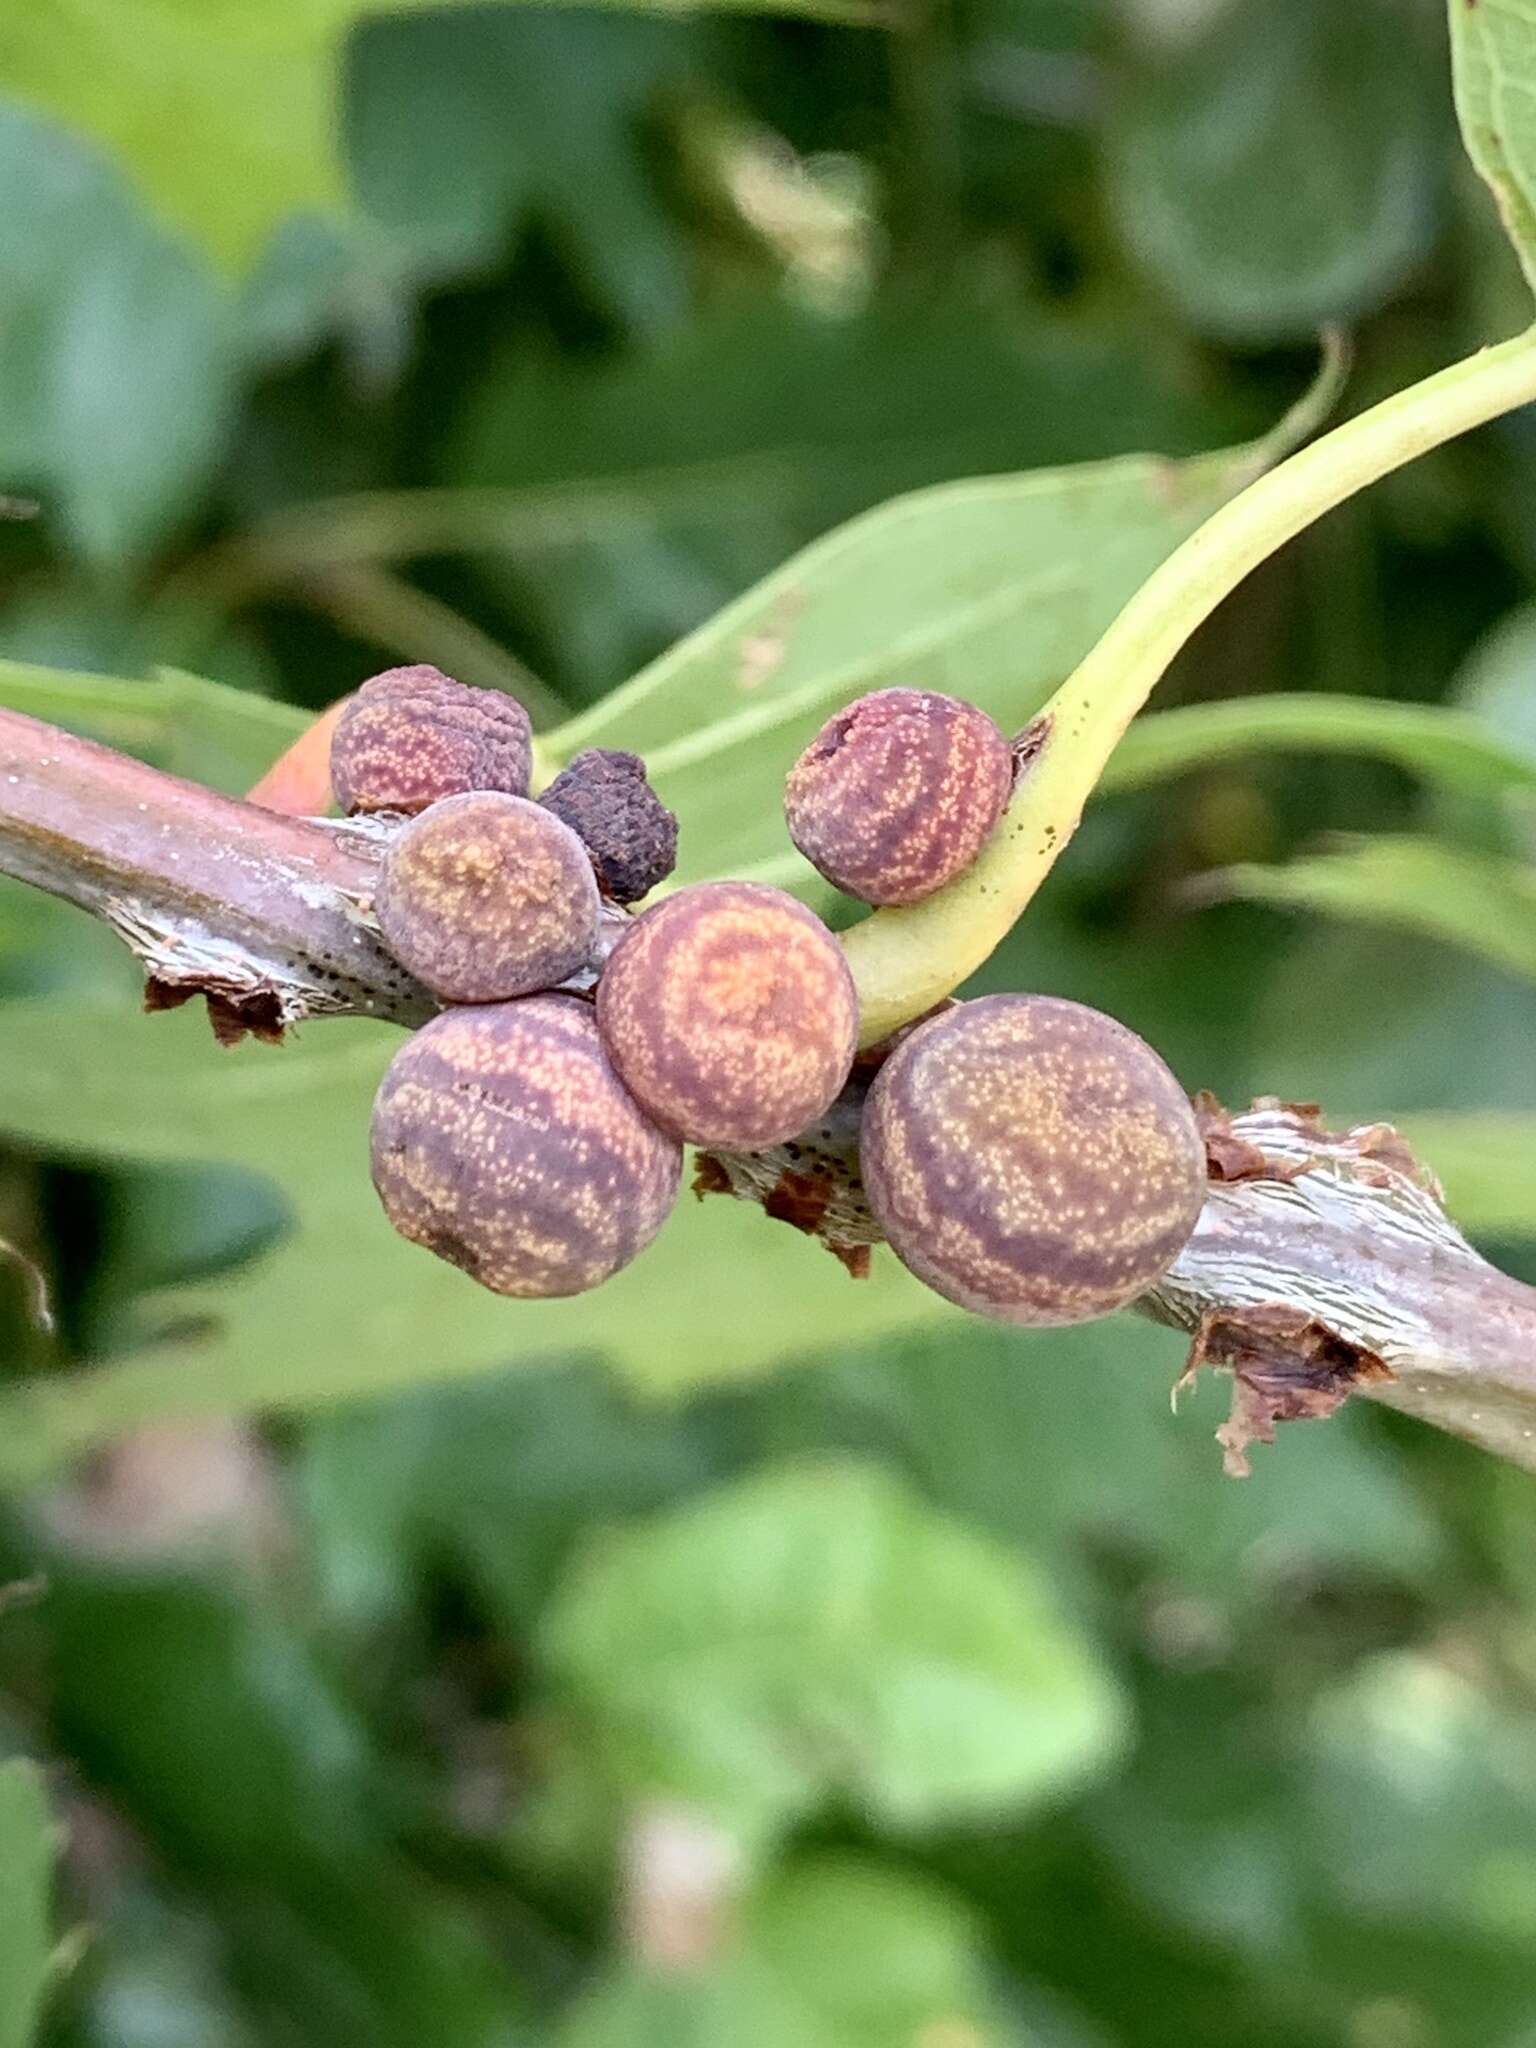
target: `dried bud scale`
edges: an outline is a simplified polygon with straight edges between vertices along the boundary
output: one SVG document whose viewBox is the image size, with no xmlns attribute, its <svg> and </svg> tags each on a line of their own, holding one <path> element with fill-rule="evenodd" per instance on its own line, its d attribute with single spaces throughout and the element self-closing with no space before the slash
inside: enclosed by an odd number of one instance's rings
<svg viewBox="0 0 1536 2048">
<path fill-rule="evenodd" d="M 600 1043 L 590 1003 L 566 995 L 542 995 L 516 1002 L 443 1012 L 408 1040 L 387 1071 L 374 1105 L 371 1139 L 373 1180 L 393 1227 L 502 1295 L 533 1298 L 574 1295 L 600 1284 L 630 1262 L 654 1237 L 674 1205 L 681 1178 L 681 1148 L 652 1125 L 618 1081 Z"/>
<path fill-rule="evenodd" d="M 375 907 L 380 931 L 399 961 L 442 1000 L 457 1003 L 496 1002 L 554 987 L 592 960 L 598 937 L 599 897 L 581 842 L 562 824 L 528 799 L 487 792 L 447 798 L 411 821 L 392 842 L 383 860 Z"/>
<path fill-rule="evenodd" d="M 578 753 L 545 790 L 539 802 L 572 829 L 587 848 L 602 894 L 621 905 L 639 901 L 671 873 L 676 863 L 678 828 L 676 816 L 664 806 L 649 784 L 642 757 L 622 750 L 588 749 Z"/>
<path fill-rule="evenodd" d="M 971 865 L 1003 814 L 1013 782 L 1013 754 L 1008 740 L 988 715 L 969 703 L 931 691 L 891 688 L 865 695 L 829 721 L 791 769 L 785 788 L 785 813 L 791 839 L 824 877 L 851 896 L 876 905 L 912 903 L 932 894 Z"/>
<path fill-rule="evenodd" d="M 998 995 L 959 1005 L 920 1027 L 892 1053 L 872 1085 L 861 1130 L 865 1187 L 876 1220 L 904 1264 L 935 1291 L 961 1306 L 1005 1322 L 1045 1326 L 1090 1320 L 1126 1305 L 1159 1281 L 1187 1242 L 1199 1217 L 1206 1186 L 1205 1148 L 1190 1103 L 1166 1066 L 1145 1042 L 1113 1019 L 1076 1003 L 1043 996 Z"/>
<path fill-rule="evenodd" d="M 766 1216 L 818 1239 L 856 1279 L 868 1276 L 872 1247 L 883 1242 L 864 1193 L 859 1156 L 859 1137 L 862 1112 L 875 1063 L 863 1054 L 837 1100 L 814 1123 L 783 1144 L 747 1152 L 700 1150 L 693 1185 L 696 1195 L 723 1194 L 760 1205 Z"/>
<path fill-rule="evenodd" d="M 480 789 L 522 796 L 529 792 L 533 734 L 526 710 L 507 693 L 463 685 L 428 664 L 386 670 L 363 684 L 341 711 L 331 742 L 331 783 L 336 802 L 347 813 L 385 811 L 412 814 L 445 797 Z"/>
<path fill-rule="evenodd" d="M 596 1014 L 609 1054 L 626 1085 L 662 1128 L 693 1143 L 737 1150 L 773 1145 L 794 1136 L 829 1107 L 849 1074 L 857 1038 L 857 995 L 841 949 L 817 917 L 783 891 L 747 882 L 718 882 L 686 887 L 641 915 L 610 956 L 598 985 Z"/>
</svg>

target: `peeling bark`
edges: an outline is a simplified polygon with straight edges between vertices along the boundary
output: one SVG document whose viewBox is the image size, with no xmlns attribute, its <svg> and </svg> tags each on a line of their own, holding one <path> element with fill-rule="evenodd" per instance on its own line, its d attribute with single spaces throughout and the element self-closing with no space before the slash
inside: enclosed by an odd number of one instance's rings
<svg viewBox="0 0 1536 2048">
<path fill-rule="evenodd" d="M 1185 1370 L 1174 1392 L 1193 1381 L 1202 1365 L 1230 1370 L 1234 1380 L 1229 1420 L 1215 1431 L 1229 1477 L 1248 1477 L 1251 1471 L 1247 1450 L 1253 1442 L 1272 1443 L 1279 1422 L 1326 1418 L 1368 1381 L 1394 1377 L 1378 1354 L 1344 1341 L 1307 1310 L 1275 1302 L 1244 1309 L 1212 1306 L 1201 1315 Z"/>
<path fill-rule="evenodd" d="M 147 1008 L 155 1012 L 205 997 L 215 1037 L 226 1046 L 249 1034 L 275 1044 L 290 1027 L 310 1017 L 362 1015 L 414 1028 L 437 1012 L 437 1001 L 385 948 L 371 912 L 378 866 L 398 819 L 311 819 L 222 795 L 25 716 L 0 709 L 0 870 L 98 915 L 113 928 L 145 968 Z M 624 927 L 624 913 L 605 905 L 602 948 L 606 952 Z M 563 986 L 589 989 L 596 973 L 586 969 Z"/>
<path fill-rule="evenodd" d="M 1231 1118 L 1202 1098 L 1212 1162 L 1212 1184 L 1195 1233 L 1160 1286 L 1136 1305 L 1140 1312 L 1190 1333 L 1196 1344 L 1191 1362 L 1228 1365 L 1240 1386 L 1227 1437 L 1267 1440 L 1275 1422 L 1318 1413 L 1356 1392 L 1467 1438 L 1529 1469 L 1536 1469 L 1536 1291 L 1496 1270 L 1467 1243 L 1445 1212 L 1438 1184 L 1391 1125 L 1377 1123 L 1334 1134 L 1321 1125 L 1314 1107 L 1264 1098 Z M 1229 1459 L 1242 1458 L 1242 1444 L 1226 1441 Z"/>
<path fill-rule="evenodd" d="M 206 995 L 223 1039 L 256 1027 L 269 1038 L 308 1016 L 361 1014 L 414 1026 L 433 1014 L 437 1004 L 383 947 L 368 911 L 385 834 L 377 827 L 290 817 L 229 798 L 13 712 L 0 710 L 0 870 L 81 906 L 109 923 L 145 966 L 151 1009 Z"/>
</svg>

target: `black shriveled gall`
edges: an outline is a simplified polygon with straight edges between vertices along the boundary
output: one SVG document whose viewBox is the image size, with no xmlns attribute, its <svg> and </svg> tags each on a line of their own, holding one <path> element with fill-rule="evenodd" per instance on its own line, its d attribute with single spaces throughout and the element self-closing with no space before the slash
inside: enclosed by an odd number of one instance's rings
<svg viewBox="0 0 1536 2048">
<path fill-rule="evenodd" d="M 858 999 L 842 950 L 818 918 L 782 890 L 744 882 L 716 882 L 684 887 L 639 916 L 609 956 L 598 984 L 597 1013 L 605 1044 L 623 1081 L 660 1127 L 692 1143 L 738 1151 L 774 1145 L 792 1137 L 828 1109 L 848 1077 L 857 1039 Z"/>
<path fill-rule="evenodd" d="M 586 847 L 603 895 L 616 903 L 637 902 L 672 872 L 676 859 L 678 828 L 676 816 L 661 803 L 647 780 L 644 762 L 637 754 L 620 750 L 588 749 L 578 753 L 546 789 L 539 802 L 574 831 Z"/>
<path fill-rule="evenodd" d="M 331 742 L 331 782 L 336 802 L 347 814 L 381 812 L 416 813 L 442 798 L 480 789 L 525 796 L 529 789 L 532 755 L 532 730 L 525 708 L 506 693 L 463 685 L 428 664 L 386 670 L 363 684 L 342 711 Z"/>
<path fill-rule="evenodd" d="M 446 1011 L 410 1037 L 388 1068 L 374 1105 L 371 1140 L 373 1181 L 394 1228 L 500 1294 L 529 1298 L 572 1296 L 598 1285 L 631 1261 L 655 1236 L 673 1207 L 681 1181 L 681 1148 L 652 1125 L 617 1079 L 604 1052 L 589 1003 L 564 995 L 542 995 L 515 1002 Z"/>
<path fill-rule="evenodd" d="M 1011 790 L 1015 763 L 1009 741 L 987 714 L 969 703 L 931 691 L 891 687 L 863 696 L 829 721 L 788 773 L 783 804 L 790 835 L 797 847 L 833 885 L 871 905 L 913 903 L 935 892 L 970 866 L 1000 820 Z"/>
<path fill-rule="evenodd" d="M 526 798 L 485 791 L 447 798 L 404 825 L 384 858 L 375 906 L 380 932 L 399 961 L 441 1000 L 457 1003 L 495 1002 L 553 987 L 592 962 L 597 946 L 600 905 L 592 870 L 579 839 L 556 818 Z"/>
<path fill-rule="evenodd" d="M 904 1264 L 937 1293 L 965 1308 L 1005 1322 L 1044 1326 L 1085 1322 L 1123 1307 L 1159 1281 L 1187 1243 L 1200 1213 L 1206 1186 L 1206 1151 L 1191 1105 L 1168 1068 L 1146 1043 L 1112 1018 L 1073 1002 L 1034 995 L 997 995 L 958 1005 L 919 1027 L 893 1051 L 870 1088 L 861 1131 L 862 1174 L 874 1218 Z"/>
</svg>

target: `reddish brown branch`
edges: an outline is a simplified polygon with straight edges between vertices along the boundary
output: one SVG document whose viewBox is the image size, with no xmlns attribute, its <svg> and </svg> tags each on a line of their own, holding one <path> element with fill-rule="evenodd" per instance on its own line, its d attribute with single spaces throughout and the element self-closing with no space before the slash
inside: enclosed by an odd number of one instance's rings
<svg viewBox="0 0 1536 2048">
<path fill-rule="evenodd" d="M 81 906 L 106 920 L 144 961 L 151 1005 L 164 1006 L 197 994 L 208 995 L 215 1018 L 271 1034 L 309 1014 L 364 1014 L 413 1025 L 432 1013 L 433 1001 L 381 946 L 368 914 L 381 841 L 368 828 L 288 817 L 208 790 L 20 714 L 0 709 L 0 870 Z"/>
</svg>

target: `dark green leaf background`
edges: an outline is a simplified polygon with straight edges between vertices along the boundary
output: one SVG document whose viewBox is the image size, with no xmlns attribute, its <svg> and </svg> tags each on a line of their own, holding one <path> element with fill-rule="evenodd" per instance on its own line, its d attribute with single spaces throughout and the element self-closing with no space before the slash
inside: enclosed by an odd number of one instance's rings
<svg viewBox="0 0 1536 2048">
<path fill-rule="evenodd" d="M 1036 1335 L 968 1322 L 880 1257 L 868 1283 L 744 1205 L 687 1202 L 644 1261 L 583 1301 L 507 1305 L 391 1237 L 366 1181 L 367 1104 L 396 1037 L 363 1024 L 313 1025 L 288 1047 L 217 1052 L 200 1016 L 144 1017 L 121 949 L 84 916 L 0 884 L 0 1831 L 0 2045 L 48 2048 L 1533 2048 L 1536 2007 L 1536 1495 L 1532 1479 L 1364 1406 L 1285 1432 L 1242 1485 L 1221 1476 L 1216 1385 L 1169 1399 L 1183 1347 L 1140 1321 Z M 1459 142 L 1441 0 L 914 0 L 913 6 L 371 7 L 356 0 L 26 0 L 0 17 L 0 701 L 226 789 L 244 788 L 323 705 L 391 660 L 428 659 L 524 691 L 551 759 L 589 742 L 642 747 L 683 822 L 682 871 L 770 875 L 835 910 L 782 831 L 781 775 L 830 708 L 884 682 L 932 682 L 1022 722 L 1155 565 L 1254 471 L 1255 446 L 1314 376 L 1321 321 L 1352 333 L 1348 411 L 1530 318 L 1520 266 Z M 1334 1117 L 1399 1117 L 1490 1254 L 1536 1278 L 1536 429 L 1517 416 L 1396 476 L 1266 565 L 1202 630 L 1116 758 L 1068 858 L 976 986 L 1050 989 L 1107 1007 L 1156 1043 L 1190 1087 L 1321 1099 Z M 1468 142 L 1518 235 L 1533 216 L 1536 11 L 1524 0 L 1451 10 Z"/>
</svg>

